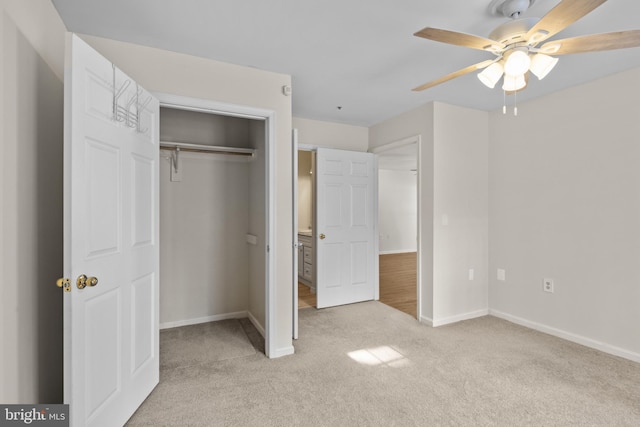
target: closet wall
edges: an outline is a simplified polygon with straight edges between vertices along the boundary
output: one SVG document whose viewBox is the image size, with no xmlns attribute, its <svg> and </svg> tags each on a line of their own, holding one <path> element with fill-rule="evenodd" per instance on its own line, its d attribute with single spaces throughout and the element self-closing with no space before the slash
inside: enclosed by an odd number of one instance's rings
<svg viewBox="0 0 640 427">
<path fill-rule="evenodd" d="M 233 317 L 245 317 L 250 313 L 260 326 L 264 325 L 264 279 L 265 273 L 264 252 L 265 233 L 264 123 L 251 120 L 176 109 L 161 108 L 160 121 L 160 140 L 208 145 L 258 148 L 258 156 L 250 161 L 248 157 L 219 154 L 181 152 L 179 158 L 180 182 L 170 181 L 171 166 L 169 158 L 170 151 L 161 151 L 160 182 L 160 327 L 168 327 Z M 247 233 L 257 236 L 257 245 L 247 243 Z"/>
</svg>

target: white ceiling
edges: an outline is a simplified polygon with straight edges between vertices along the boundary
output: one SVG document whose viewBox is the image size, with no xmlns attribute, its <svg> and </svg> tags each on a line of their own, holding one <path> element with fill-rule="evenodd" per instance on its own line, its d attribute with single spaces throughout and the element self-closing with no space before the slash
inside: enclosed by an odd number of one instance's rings
<svg viewBox="0 0 640 427">
<path fill-rule="evenodd" d="M 368 126 L 431 101 L 437 101 L 489 111 L 501 108 L 504 94 L 498 88 L 491 90 L 482 85 L 473 73 L 420 93 L 410 91 L 415 86 L 492 57 L 490 53 L 435 42 L 415 37 L 413 33 L 428 26 L 485 36 L 507 19 L 489 15 L 489 0 L 136 0 L 52 0 L 69 31 L 135 43 L 291 75 L 293 80 L 293 114 L 297 117 Z M 561 56 L 557 67 L 542 82 L 532 78 L 527 88 L 518 94 L 518 101 L 523 101 L 624 70 L 640 66 L 640 47 L 624 50 Z M 557 39 L 589 34 L 640 28 L 640 0 L 611 0 L 553 38 Z M 557 4 L 559 0 L 537 0 L 524 16 L 541 17 Z"/>
</svg>

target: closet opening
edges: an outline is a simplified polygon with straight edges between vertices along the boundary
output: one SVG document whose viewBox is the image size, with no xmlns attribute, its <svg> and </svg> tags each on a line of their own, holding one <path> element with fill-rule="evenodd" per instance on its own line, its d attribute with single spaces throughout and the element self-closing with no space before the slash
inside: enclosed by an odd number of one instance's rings
<svg viewBox="0 0 640 427">
<path fill-rule="evenodd" d="M 272 118 L 270 112 L 160 94 L 160 133 L 159 198 L 160 260 L 159 315 L 161 366 L 177 366 L 181 363 L 190 364 L 254 354 L 258 351 L 270 355 L 270 303 L 273 250 L 269 254 L 270 239 L 272 235 L 271 170 L 270 144 L 273 139 Z"/>
</svg>

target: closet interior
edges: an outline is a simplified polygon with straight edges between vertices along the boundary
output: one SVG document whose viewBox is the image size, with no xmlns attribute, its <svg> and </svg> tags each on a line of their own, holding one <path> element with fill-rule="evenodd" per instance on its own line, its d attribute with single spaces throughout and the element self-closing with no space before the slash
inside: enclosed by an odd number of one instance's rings
<svg viewBox="0 0 640 427">
<path fill-rule="evenodd" d="M 264 337 L 265 317 L 267 214 L 266 122 L 262 120 L 229 116 L 185 109 L 161 107 L 160 112 L 160 279 L 160 329 L 232 318 L 248 317 Z"/>
</svg>

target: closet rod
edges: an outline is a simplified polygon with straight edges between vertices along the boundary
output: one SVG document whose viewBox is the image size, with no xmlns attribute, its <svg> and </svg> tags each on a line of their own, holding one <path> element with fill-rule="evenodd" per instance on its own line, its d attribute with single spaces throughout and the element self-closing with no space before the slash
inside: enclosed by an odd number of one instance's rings
<svg viewBox="0 0 640 427">
<path fill-rule="evenodd" d="M 195 144 L 176 142 L 166 142 L 160 141 L 160 150 L 174 150 L 179 149 L 179 151 L 190 152 L 210 153 L 217 154 L 222 154 L 244 156 L 249 156 L 253 157 L 255 153 L 254 149 L 219 146 L 214 146 Z"/>
</svg>

